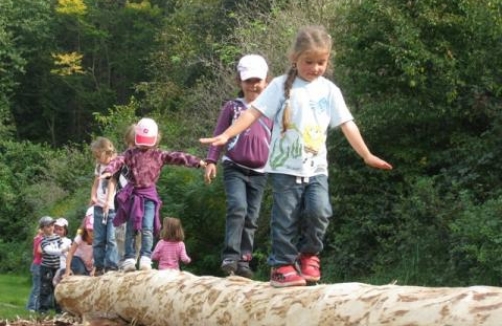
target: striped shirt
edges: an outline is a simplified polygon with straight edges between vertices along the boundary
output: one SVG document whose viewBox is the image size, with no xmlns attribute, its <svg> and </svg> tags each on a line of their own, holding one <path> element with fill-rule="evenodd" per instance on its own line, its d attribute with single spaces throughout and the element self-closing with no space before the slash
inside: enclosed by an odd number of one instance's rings
<svg viewBox="0 0 502 326">
<path fill-rule="evenodd" d="M 41 242 L 42 254 L 42 261 L 41 265 L 47 267 L 52 268 L 56 268 L 56 269 L 60 267 L 60 263 L 61 249 L 62 241 L 59 235 L 53 234 L 48 236 L 44 236 Z"/>
<path fill-rule="evenodd" d="M 152 260 L 159 261 L 158 270 L 173 269 L 180 270 L 179 263 L 180 260 L 186 264 L 191 263 L 191 258 L 187 255 L 184 242 L 180 241 L 179 242 L 175 242 L 160 240 L 157 244 L 152 254 Z"/>
</svg>

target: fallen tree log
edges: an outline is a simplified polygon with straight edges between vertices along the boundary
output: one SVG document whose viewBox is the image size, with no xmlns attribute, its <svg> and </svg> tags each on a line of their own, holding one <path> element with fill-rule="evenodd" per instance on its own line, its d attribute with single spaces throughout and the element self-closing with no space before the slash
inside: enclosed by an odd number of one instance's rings
<svg viewBox="0 0 502 326">
<path fill-rule="evenodd" d="M 121 319 L 133 324 L 150 326 L 217 325 L 253 326 L 258 325 L 290 326 L 327 325 L 343 326 L 347 325 L 425 326 L 438 325 L 471 326 L 475 325 L 502 326 L 502 288 L 485 286 L 431 288 L 427 287 L 390 285 L 375 286 L 361 283 L 324 284 L 305 287 L 273 288 L 266 282 L 259 282 L 237 277 L 220 278 L 209 276 L 198 277 L 186 272 L 152 270 L 128 273 L 108 273 L 99 277 L 72 276 L 65 279 L 56 287 L 55 295 L 61 306 L 69 312 L 88 320 L 99 319 Z"/>
</svg>

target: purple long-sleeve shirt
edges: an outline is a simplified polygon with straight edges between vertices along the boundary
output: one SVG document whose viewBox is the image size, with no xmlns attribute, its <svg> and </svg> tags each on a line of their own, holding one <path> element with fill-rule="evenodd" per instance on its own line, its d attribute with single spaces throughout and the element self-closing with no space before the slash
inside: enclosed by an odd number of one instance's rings
<svg viewBox="0 0 502 326">
<path fill-rule="evenodd" d="M 129 168 L 129 182 L 136 188 L 146 188 L 156 184 L 159 178 L 162 169 L 164 165 L 180 165 L 197 168 L 200 166 L 201 159 L 195 156 L 182 152 L 166 151 L 154 148 L 145 150 L 138 148 L 133 148 L 127 150 L 122 154 L 112 160 L 104 171 L 113 175 L 125 165 Z"/>
<path fill-rule="evenodd" d="M 207 155 L 206 160 L 210 162 L 216 163 L 225 148 L 225 155 L 222 160 L 230 160 L 239 165 L 252 169 L 260 169 L 264 167 L 268 158 L 273 122 L 265 116 L 261 117 L 247 129 L 240 134 L 229 140 L 226 146 L 210 146 Z M 221 111 L 213 134 L 216 136 L 222 133 L 237 120 L 241 113 L 248 108 L 247 104 L 241 99 L 237 99 L 226 102 Z"/>
<path fill-rule="evenodd" d="M 156 184 L 159 178 L 162 168 L 166 165 L 183 165 L 189 167 L 199 168 L 201 160 L 195 156 L 181 152 L 171 152 L 153 148 L 147 149 L 133 148 L 127 150 L 121 155 L 112 160 L 104 170 L 103 173 L 109 173 L 113 175 L 125 165 L 129 170 L 129 181 L 125 188 L 117 196 L 118 205 L 117 214 L 114 220 L 114 225 L 117 226 L 132 218 L 134 221 L 134 226 L 136 230 L 141 229 L 143 214 L 143 203 L 145 199 L 154 201 L 156 208 L 154 219 L 154 233 L 157 234 L 160 229 L 160 222 L 159 213 L 162 202 L 158 196 L 156 189 Z"/>
</svg>

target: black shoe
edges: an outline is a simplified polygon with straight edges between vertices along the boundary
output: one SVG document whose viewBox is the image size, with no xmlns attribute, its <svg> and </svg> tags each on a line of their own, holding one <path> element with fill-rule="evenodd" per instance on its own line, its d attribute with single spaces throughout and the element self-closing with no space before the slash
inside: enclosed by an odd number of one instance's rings
<svg viewBox="0 0 502 326">
<path fill-rule="evenodd" d="M 221 269 L 226 273 L 230 275 L 233 275 L 237 270 L 237 261 L 227 258 L 225 259 L 224 259 L 221 265 Z"/>
<path fill-rule="evenodd" d="M 101 276 L 105 274 L 105 270 L 102 268 L 96 268 L 95 273 L 94 271 L 94 276 Z"/>
<path fill-rule="evenodd" d="M 239 261 L 237 265 L 237 269 L 235 273 L 236 275 L 247 278 L 252 279 L 253 275 L 254 275 L 253 272 L 250 267 L 248 261 Z"/>
</svg>

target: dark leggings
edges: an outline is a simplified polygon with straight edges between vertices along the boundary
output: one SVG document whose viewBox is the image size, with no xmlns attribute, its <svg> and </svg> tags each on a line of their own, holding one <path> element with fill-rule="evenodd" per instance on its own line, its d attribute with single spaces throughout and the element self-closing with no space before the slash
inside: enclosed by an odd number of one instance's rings
<svg viewBox="0 0 502 326">
<path fill-rule="evenodd" d="M 56 312 L 60 314 L 61 310 L 54 297 L 54 286 L 52 281 L 58 269 L 59 268 L 53 268 L 41 265 L 40 270 L 40 275 L 41 279 L 40 286 L 40 298 L 39 296 L 40 301 L 39 312 L 42 313 L 47 313 L 52 307 Z"/>
</svg>

